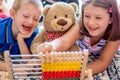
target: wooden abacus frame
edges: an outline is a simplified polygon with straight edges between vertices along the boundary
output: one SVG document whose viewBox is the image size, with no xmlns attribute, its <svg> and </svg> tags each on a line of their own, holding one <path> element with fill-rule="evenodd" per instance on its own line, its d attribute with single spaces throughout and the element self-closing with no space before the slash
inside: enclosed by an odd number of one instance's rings
<svg viewBox="0 0 120 80">
<path fill-rule="evenodd" d="M 81 75 L 80 78 L 80 80 L 84 80 L 86 76 L 88 80 L 93 80 L 92 73 L 91 69 L 86 70 L 86 66 L 88 59 L 88 53 L 89 55 L 88 50 L 84 50 L 83 52 L 59 52 L 45 53 L 46 54 L 41 53 L 37 55 L 37 59 L 38 57 L 41 61 L 40 64 L 43 62 L 55 62 L 53 61 L 58 59 L 56 59 L 57 55 L 59 58 L 60 56 L 63 57 L 62 59 L 64 59 L 64 55 L 65 56 L 69 57 L 69 56 L 73 57 L 71 56 L 77 57 L 78 55 L 78 58 L 82 58 L 78 60 L 82 60 L 82 67 L 80 75 Z M 4 52 L 5 56 L 4 54 L 6 65 L 7 65 L 8 77 L 10 80 L 14 80 L 14 74 L 13 76 L 14 73 L 12 65 L 13 63 L 11 61 L 11 54 L 10 56 L 9 51 L 6 51 Z M 31 55 L 27 55 L 29 56 L 33 56 L 35 54 Z M 15 57 L 19 55 L 14 55 L 16 56 L 12 56 Z M 20 55 L 23 56 L 27 56 L 25 55 Z M 21 60 L 23 60 L 22 58 Z M 24 64 L 23 66 L 25 66 Z M 2 80 L 4 80 L 3 78 Z"/>
<path fill-rule="evenodd" d="M 8 73 L 4 71 L 0 71 L 0 80 L 6 80 L 8 77 Z"/>
</svg>

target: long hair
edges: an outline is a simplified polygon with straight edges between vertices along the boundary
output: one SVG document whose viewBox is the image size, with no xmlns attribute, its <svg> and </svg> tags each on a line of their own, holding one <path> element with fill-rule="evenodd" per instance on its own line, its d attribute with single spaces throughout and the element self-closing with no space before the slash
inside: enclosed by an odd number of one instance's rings
<svg viewBox="0 0 120 80">
<path fill-rule="evenodd" d="M 81 16 L 79 18 L 80 30 L 81 28 L 82 33 L 88 36 L 90 36 L 84 25 L 83 21 L 84 11 L 84 7 L 85 9 L 86 5 L 91 4 L 94 6 L 103 7 L 101 8 L 107 9 L 110 16 L 112 20 L 112 22 L 113 23 L 109 24 L 103 37 L 103 39 L 111 41 L 120 40 L 120 20 L 118 8 L 116 0 L 84 0 L 82 6 L 81 12 Z M 112 12 L 109 12 L 110 8 Z"/>
</svg>

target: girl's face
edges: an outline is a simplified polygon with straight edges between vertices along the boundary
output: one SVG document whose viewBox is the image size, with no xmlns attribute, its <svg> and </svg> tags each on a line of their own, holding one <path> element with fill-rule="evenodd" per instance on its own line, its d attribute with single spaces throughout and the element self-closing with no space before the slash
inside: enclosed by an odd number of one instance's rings
<svg viewBox="0 0 120 80">
<path fill-rule="evenodd" d="M 28 3 L 26 4 L 21 5 L 21 7 L 17 10 L 19 11 L 15 12 L 13 10 L 13 13 L 11 17 L 12 17 L 13 21 L 12 27 L 14 28 L 14 32 L 17 32 L 12 35 L 20 33 L 24 34 L 28 34 L 32 31 L 36 29 L 38 22 L 41 12 L 40 13 L 40 8 L 35 6 L 35 5 Z"/>
<path fill-rule="evenodd" d="M 104 34 L 109 24 L 111 24 L 111 20 L 109 15 L 108 10 L 101 7 L 94 6 L 91 4 L 89 4 L 85 6 L 84 10 L 84 14 L 83 19 L 84 25 L 88 32 L 92 37 L 102 37 Z"/>
</svg>

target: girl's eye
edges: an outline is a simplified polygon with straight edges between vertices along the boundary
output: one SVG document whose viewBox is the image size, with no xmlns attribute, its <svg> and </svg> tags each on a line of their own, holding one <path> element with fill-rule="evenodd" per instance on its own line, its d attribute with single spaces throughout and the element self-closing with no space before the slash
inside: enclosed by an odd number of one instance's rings
<svg viewBox="0 0 120 80">
<path fill-rule="evenodd" d="M 103 19 L 100 17 L 96 17 L 96 19 Z"/>
<path fill-rule="evenodd" d="M 84 17 L 89 18 L 91 16 L 87 15 L 84 15 Z"/>
</svg>

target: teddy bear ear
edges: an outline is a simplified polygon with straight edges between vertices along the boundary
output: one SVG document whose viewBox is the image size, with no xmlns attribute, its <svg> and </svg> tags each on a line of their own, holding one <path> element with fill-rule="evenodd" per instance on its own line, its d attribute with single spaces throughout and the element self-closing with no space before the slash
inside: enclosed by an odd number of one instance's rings
<svg viewBox="0 0 120 80">
<path fill-rule="evenodd" d="M 76 13 L 78 11 L 78 7 L 76 3 L 72 2 L 74 3 L 70 3 L 70 4 L 73 8 L 75 11 Z"/>
<path fill-rule="evenodd" d="M 43 14 L 45 17 L 47 13 L 51 7 L 50 5 L 46 5 L 44 8 L 43 13 Z"/>
</svg>

